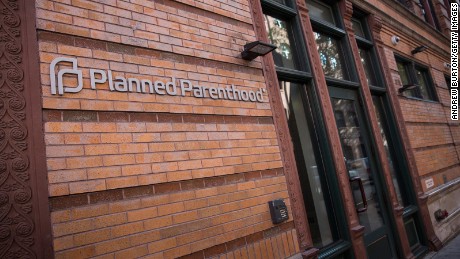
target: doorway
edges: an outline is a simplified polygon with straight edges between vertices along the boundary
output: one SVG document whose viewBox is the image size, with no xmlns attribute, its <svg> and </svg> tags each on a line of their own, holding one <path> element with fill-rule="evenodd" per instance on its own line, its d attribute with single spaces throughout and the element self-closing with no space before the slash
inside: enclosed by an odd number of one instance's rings
<svg viewBox="0 0 460 259">
<path fill-rule="evenodd" d="M 377 259 L 382 259 L 397 258 L 392 229 L 390 221 L 383 182 L 379 174 L 377 160 L 374 156 L 372 145 L 369 135 L 369 131 L 365 120 L 357 90 L 329 87 L 330 96 L 336 122 L 349 178 L 354 200 L 354 205 L 357 211 L 359 219 L 361 225 L 365 227 L 364 234 L 364 242 L 366 246 L 368 258 Z"/>
</svg>

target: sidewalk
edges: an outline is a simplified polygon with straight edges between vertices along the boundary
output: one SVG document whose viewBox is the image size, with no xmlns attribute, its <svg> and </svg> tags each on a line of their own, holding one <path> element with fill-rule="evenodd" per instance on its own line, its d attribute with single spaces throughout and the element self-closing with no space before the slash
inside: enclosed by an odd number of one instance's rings
<svg viewBox="0 0 460 259">
<path fill-rule="evenodd" d="M 460 235 L 459 235 L 452 240 L 444 247 L 439 251 L 437 252 L 431 252 L 424 257 L 424 259 L 451 259 L 460 258 Z"/>
</svg>

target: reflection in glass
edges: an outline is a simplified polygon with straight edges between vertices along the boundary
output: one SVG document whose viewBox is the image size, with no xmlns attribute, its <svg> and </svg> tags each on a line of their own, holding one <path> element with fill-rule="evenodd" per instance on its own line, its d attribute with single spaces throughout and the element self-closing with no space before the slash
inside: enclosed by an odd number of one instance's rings
<svg viewBox="0 0 460 259">
<path fill-rule="evenodd" d="M 332 103 L 338 127 L 340 138 L 350 179 L 355 179 L 360 178 L 364 188 L 364 197 L 361 193 L 357 182 L 351 183 L 356 209 L 364 209 L 364 198 L 367 202 L 367 210 L 358 214 L 361 223 L 365 228 L 365 233 L 369 233 L 383 226 L 382 212 L 378 200 L 375 186 L 371 171 L 369 157 L 363 139 L 354 101 L 345 99 L 332 98 Z"/>
<path fill-rule="evenodd" d="M 352 27 L 354 31 L 355 35 L 360 37 L 365 38 L 365 36 L 363 28 L 361 22 L 357 20 L 353 19 L 352 20 Z"/>
<path fill-rule="evenodd" d="M 307 1 L 307 5 L 309 10 L 309 13 L 310 17 L 315 18 L 315 19 L 325 21 L 335 25 L 335 22 L 333 14 L 331 7 L 315 1 Z"/>
<path fill-rule="evenodd" d="M 409 79 L 409 77 L 408 64 L 403 63 L 401 62 L 397 62 L 398 71 L 401 79 L 402 86 L 410 84 L 411 82 Z M 403 94 L 404 96 L 421 98 L 417 92 L 417 89 L 413 89 L 411 90 L 407 90 L 403 92 Z"/>
<path fill-rule="evenodd" d="M 334 220 L 332 215 L 327 210 L 326 206 L 325 195 L 328 195 L 327 188 L 324 177 L 324 172 L 318 168 L 317 159 L 313 145 L 311 134 L 305 111 L 306 106 L 302 97 L 303 90 L 301 85 L 288 82 L 280 82 L 280 89 L 283 103 L 288 120 L 289 127 L 293 143 L 300 180 L 302 185 L 302 189 L 308 217 L 308 220 L 313 241 L 315 247 L 321 247 L 333 242 L 334 240 L 331 230 L 331 224 Z"/>
<path fill-rule="evenodd" d="M 402 198 L 401 193 L 394 162 L 395 154 L 390 151 L 390 145 L 386 130 L 388 129 L 386 122 L 383 116 L 384 116 L 382 106 L 380 102 L 380 98 L 377 96 L 373 96 L 373 103 L 376 111 L 377 119 L 380 131 L 388 160 L 389 165 L 391 174 L 393 181 L 393 183 L 399 204 L 404 205 Z"/>
<path fill-rule="evenodd" d="M 410 219 L 404 222 L 406 233 L 407 233 L 408 241 L 412 251 L 421 245 L 420 242 L 420 238 L 417 230 L 416 224 L 414 220 L 414 218 L 410 218 Z"/>
<path fill-rule="evenodd" d="M 369 51 L 361 48 L 359 48 L 359 53 L 364 69 L 368 85 L 371 85 L 376 86 L 377 84 L 375 78 L 375 76 L 373 72 L 371 60 Z"/>
<path fill-rule="evenodd" d="M 426 71 L 421 70 L 416 68 L 416 74 L 420 92 L 421 95 L 420 98 L 425 99 L 431 99 L 428 92 L 427 86 Z"/>
<path fill-rule="evenodd" d="M 325 76 L 340 79 L 344 79 L 344 73 L 342 67 L 342 59 L 340 55 L 338 41 L 330 36 L 326 35 L 316 32 L 314 32 L 316 42 L 322 66 Z"/>
<path fill-rule="evenodd" d="M 401 79 L 402 86 L 410 84 L 409 76 L 408 65 L 404 63 L 400 62 L 397 62 L 398 71 Z M 418 95 L 415 88 L 411 90 L 407 90 L 403 92 L 404 97 L 405 96 L 414 97 L 418 97 Z"/>
<path fill-rule="evenodd" d="M 265 14 L 264 17 L 265 27 L 271 43 L 277 46 L 273 54 L 274 61 L 276 66 L 289 68 L 294 69 L 296 68 L 294 60 L 294 55 L 292 49 L 292 45 L 290 39 L 290 31 L 287 22 L 270 16 Z"/>
<path fill-rule="evenodd" d="M 404 63 L 398 62 L 397 63 L 398 71 L 401 79 L 402 85 L 406 85 L 409 84 L 408 72 Z"/>
</svg>

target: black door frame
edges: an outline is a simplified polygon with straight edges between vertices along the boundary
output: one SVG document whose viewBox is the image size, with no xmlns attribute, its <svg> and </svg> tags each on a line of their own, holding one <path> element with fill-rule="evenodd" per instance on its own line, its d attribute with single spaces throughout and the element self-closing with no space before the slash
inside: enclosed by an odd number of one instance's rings
<svg viewBox="0 0 460 259">
<path fill-rule="evenodd" d="M 368 121 L 366 119 L 366 111 L 362 104 L 362 97 L 358 89 L 342 88 L 335 86 L 328 86 L 331 98 L 350 100 L 353 101 L 354 107 L 357 113 L 358 121 L 360 125 L 363 142 L 367 150 L 371 171 L 375 182 L 374 186 L 375 186 L 378 198 L 378 202 L 382 210 L 383 226 L 369 234 L 363 234 L 364 243 L 367 249 L 372 244 L 378 241 L 386 235 L 388 235 L 388 239 L 394 258 L 397 258 L 399 253 L 395 237 L 395 233 L 397 232 L 393 223 L 391 209 L 388 205 L 389 204 L 388 193 L 382 174 L 381 163 L 376 155 L 375 149 L 375 145 Z"/>
</svg>

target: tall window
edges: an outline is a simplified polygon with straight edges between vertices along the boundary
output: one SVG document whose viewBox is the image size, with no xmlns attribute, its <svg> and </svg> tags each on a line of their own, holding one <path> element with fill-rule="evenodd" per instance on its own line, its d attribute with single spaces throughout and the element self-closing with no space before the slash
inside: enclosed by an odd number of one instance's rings
<svg viewBox="0 0 460 259">
<path fill-rule="evenodd" d="M 424 18 L 424 20 L 438 30 L 440 29 L 439 23 L 437 17 L 432 0 L 420 0 L 421 8 L 423 12 Z"/>
<path fill-rule="evenodd" d="M 366 21 L 366 15 L 358 10 L 354 10 L 353 25 L 361 59 L 365 72 L 367 81 L 371 91 L 381 138 L 385 149 L 389 167 L 398 201 L 400 205 L 404 206 L 404 222 L 410 245 L 414 254 L 419 254 L 423 252 L 425 248 L 422 244 L 420 231 L 421 225 L 421 221 L 420 216 L 417 212 L 416 202 L 414 194 L 411 190 L 411 182 L 406 161 L 403 154 L 403 149 L 400 144 L 401 141 L 396 128 L 395 122 L 391 114 L 392 113 L 387 95 L 387 91 L 384 84 L 372 39 L 371 34 Z M 421 96 L 431 97 L 427 90 L 429 78 L 421 72 L 419 76 L 414 76 L 412 71 L 413 65 L 409 62 L 403 62 L 399 59 L 398 67 L 403 85 L 421 81 L 423 81 L 420 88 L 425 87 L 423 91 L 417 90 L 413 90 L 405 95 L 418 98 Z M 413 71 L 427 71 L 420 68 Z"/>
<path fill-rule="evenodd" d="M 417 6 L 416 8 L 419 8 L 421 12 L 422 17 L 419 18 L 421 18 L 426 22 L 432 25 L 435 29 L 440 30 L 440 28 L 439 24 L 432 0 L 416 0 L 412 1 L 400 0 L 396 0 L 400 3 L 407 8 L 411 9 L 410 8 L 409 6 L 413 4 Z"/>
<path fill-rule="evenodd" d="M 373 97 L 373 102 L 382 139 L 388 160 L 388 162 L 398 200 L 400 204 L 404 204 L 403 195 L 401 195 L 402 183 L 400 170 L 397 164 L 397 155 L 393 148 L 393 144 L 388 131 L 389 127 L 384 109 L 385 105 L 386 92 L 379 68 L 371 35 L 366 20 L 366 15 L 358 10 L 356 10 L 353 18 L 352 19 L 352 23 L 359 50 L 359 54 L 362 62 L 368 84 L 371 90 Z"/>
<path fill-rule="evenodd" d="M 294 3 L 296 1 L 286 0 L 261 0 L 264 13 L 264 23 L 270 42 L 278 47 L 273 53 L 279 84 L 279 89 L 286 115 L 293 144 L 297 167 L 308 217 L 308 222 L 314 247 L 322 249 L 320 253 L 331 249 L 333 254 L 341 254 L 352 246 L 345 247 L 342 243 L 341 249 L 337 249 L 337 244 L 347 231 L 345 224 L 337 224 L 343 221 L 342 211 L 336 209 L 340 203 L 340 199 L 331 200 L 331 195 L 335 196 L 338 188 L 332 163 L 325 161 L 329 159 L 329 151 L 322 125 L 321 115 L 316 107 L 318 104 L 316 100 L 304 43 Z M 340 74 L 340 61 L 338 56 L 336 60 L 325 61 L 331 69 Z"/>
<path fill-rule="evenodd" d="M 449 93 L 450 91 L 452 86 L 451 81 L 451 77 L 449 75 L 445 75 L 444 77 L 446 82 L 447 88 L 449 89 Z"/>
<path fill-rule="evenodd" d="M 334 6 L 328 5 L 319 1 L 312 1 L 308 0 L 307 4 L 309 8 L 309 12 L 314 32 L 315 39 L 323 70 L 326 77 L 334 79 L 345 80 L 350 80 L 350 76 L 348 70 L 345 60 L 346 58 L 344 48 L 343 46 L 345 38 L 345 32 L 342 28 L 340 21 L 336 15 L 337 12 L 334 10 Z"/>
<path fill-rule="evenodd" d="M 280 89 L 293 143 L 296 156 L 296 161 L 305 201 L 310 229 L 314 245 L 317 247 L 322 247 L 331 243 L 338 238 L 333 235 L 335 228 L 335 219 L 328 214 L 327 206 L 330 201 L 328 201 L 327 185 L 322 172 L 324 169 L 319 158 L 316 154 L 315 145 L 318 141 L 317 137 L 312 127 L 310 118 L 311 110 L 305 110 L 306 105 L 310 105 L 305 87 L 301 84 L 285 81 L 280 81 Z"/>
<path fill-rule="evenodd" d="M 364 16 L 359 16 L 359 13 L 356 13 L 352 20 L 352 27 L 353 27 L 359 51 L 360 58 L 363 65 L 368 85 L 374 87 L 383 87 L 382 80 L 378 71 L 378 64 L 375 62 L 376 58 L 373 49 L 373 44 L 367 26 L 367 24 L 362 17 Z"/>
<path fill-rule="evenodd" d="M 414 85 L 416 87 L 411 90 L 407 90 L 403 92 L 403 96 L 410 97 L 426 100 L 437 101 L 437 99 L 434 88 L 432 84 L 431 78 L 429 74 L 428 69 L 413 62 L 409 60 L 400 57 L 396 57 L 398 70 L 401 80 L 402 86 Z"/>
<path fill-rule="evenodd" d="M 276 45 L 277 47 L 273 53 L 274 62 L 276 66 L 281 67 L 292 69 L 296 69 L 299 67 L 297 57 L 294 52 L 296 48 L 290 23 L 285 20 L 268 15 L 264 15 L 265 27 L 269 38 L 272 44 Z"/>
</svg>

